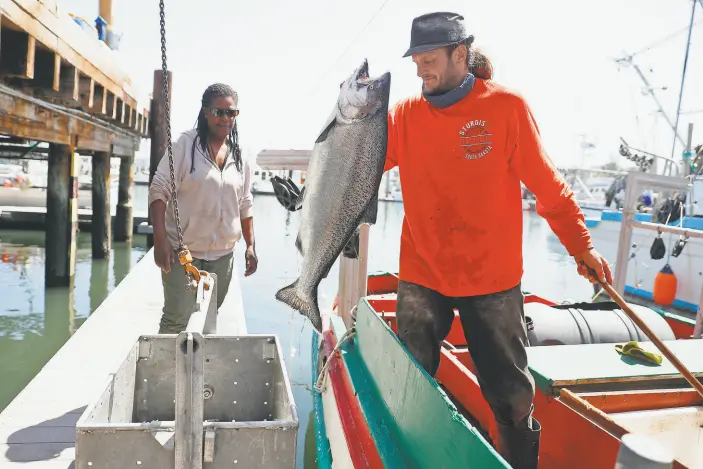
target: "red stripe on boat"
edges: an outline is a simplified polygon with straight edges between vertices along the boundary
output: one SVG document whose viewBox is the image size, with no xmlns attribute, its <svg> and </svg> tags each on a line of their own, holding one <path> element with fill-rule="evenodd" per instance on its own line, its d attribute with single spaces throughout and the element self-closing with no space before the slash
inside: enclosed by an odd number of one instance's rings
<svg viewBox="0 0 703 469">
<path fill-rule="evenodd" d="M 383 469 L 384 467 L 358 400 L 352 387 L 348 373 L 338 353 L 333 356 L 331 354 L 338 341 L 331 330 L 327 330 L 323 333 L 325 352 L 329 360 L 332 360 L 329 366 L 329 378 L 331 382 L 339 414 L 347 445 L 355 469 Z"/>
</svg>

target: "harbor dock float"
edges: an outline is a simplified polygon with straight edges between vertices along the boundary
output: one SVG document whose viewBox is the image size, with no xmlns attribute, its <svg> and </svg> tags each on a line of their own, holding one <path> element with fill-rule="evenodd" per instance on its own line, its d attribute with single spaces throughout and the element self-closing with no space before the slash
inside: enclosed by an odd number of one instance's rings
<svg viewBox="0 0 703 469">
<path fill-rule="evenodd" d="M 68 469 L 74 467 L 75 451 L 76 423 L 87 407 L 96 401 L 101 394 L 110 375 L 118 369 L 140 336 L 157 333 L 163 304 L 163 293 L 160 270 L 155 264 L 151 248 L 107 298 L 0 415 L 0 469 Z M 247 333 L 238 275 L 233 275 L 228 294 L 217 316 L 217 335 L 242 335 Z"/>
<path fill-rule="evenodd" d="M 4 206 L 0 206 L 0 229 L 45 229 L 46 215 L 46 207 Z M 92 228 L 93 210 L 88 208 L 79 208 L 77 211 L 78 221 L 78 228 L 88 231 Z M 139 227 L 148 224 L 148 217 L 147 213 L 142 213 L 134 212 L 132 228 L 133 234 L 142 233 L 144 229 Z M 113 225 L 117 218 L 116 210 L 114 208 L 111 214 Z"/>
</svg>

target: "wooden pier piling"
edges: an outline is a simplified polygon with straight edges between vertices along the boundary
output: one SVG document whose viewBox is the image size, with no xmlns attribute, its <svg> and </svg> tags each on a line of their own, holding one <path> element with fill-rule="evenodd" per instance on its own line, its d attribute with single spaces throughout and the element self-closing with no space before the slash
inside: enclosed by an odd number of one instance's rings
<svg viewBox="0 0 703 469">
<path fill-rule="evenodd" d="M 0 150 L 0 157 L 10 154 L 18 158 L 44 158 L 33 151 L 39 142 L 50 142 L 46 218 L 46 286 L 69 285 L 74 273 L 77 223 L 77 153 L 94 155 L 93 168 L 93 256 L 104 259 L 110 251 L 111 237 L 117 241 L 131 240 L 133 230 L 132 203 L 134 154 L 139 148 L 141 139 L 148 137 L 149 112 L 136 102 L 137 89 L 115 59 L 115 52 L 97 37 L 93 37 L 76 24 L 77 19 L 57 9 L 55 0 L 5 0 L 0 3 L 0 134 L 6 137 Z M 109 157 L 121 157 L 118 206 L 111 234 L 109 202 Z M 112 23 L 112 1 L 101 0 L 100 13 L 108 23 Z"/>
<path fill-rule="evenodd" d="M 106 152 L 96 152 L 92 157 L 92 225 L 91 229 L 92 237 L 92 257 L 96 259 L 101 259 L 108 258 L 111 248 L 111 234 L 110 179 L 110 153 Z"/>
<path fill-rule="evenodd" d="M 121 158 L 120 163 L 118 194 L 114 232 L 114 241 L 121 242 L 132 240 L 133 226 L 132 205 L 134 170 L 134 154 L 130 156 Z"/>
<path fill-rule="evenodd" d="M 48 167 L 45 238 L 46 254 L 45 277 L 45 283 L 47 287 L 58 286 L 69 286 L 75 272 L 75 262 L 77 223 L 77 174 L 80 161 L 73 146 L 57 144 L 51 144 L 49 148 L 49 158 Z"/>
<path fill-rule="evenodd" d="M 162 158 L 167 150 L 168 135 L 167 134 L 165 108 L 166 96 L 164 96 L 163 77 L 163 70 L 157 70 L 154 72 L 153 91 L 153 97 L 150 112 L 151 118 L 149 131 L 151 138 L 149 184 L 151 184 L 155 173 Z M 172 89 L 172 73 L 168 71 L 168 85 L 169 93 L 168 100 L 169 106 L 171 105 Z M 153 247 L 153 234 L 147 234 L 147 243 L 148 247 Z M 152 223 L 150 210 L 149 206 L 148 221 L 150 227 Z"/>
</svg>

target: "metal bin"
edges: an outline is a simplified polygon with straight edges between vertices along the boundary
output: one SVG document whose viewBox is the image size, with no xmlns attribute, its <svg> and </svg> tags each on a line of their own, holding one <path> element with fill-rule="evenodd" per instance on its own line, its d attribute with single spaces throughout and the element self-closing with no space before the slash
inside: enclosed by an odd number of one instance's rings
<svg viewBox="0 0 703 469">
<path fill-rule="evenodd" d="M 298 425 L 297 412 L 277 337 L 271 335 L 219 336 L 186 331 L 177 335 L 145 335 L 140 338 L 115 374 L 111 376 L 100 398 L 86 409 L 76 426 L 76 469 L 125 469 L 130 468 L 169 469 L 271 468 L 290 469 L 295 468 Z"/>
</svg>

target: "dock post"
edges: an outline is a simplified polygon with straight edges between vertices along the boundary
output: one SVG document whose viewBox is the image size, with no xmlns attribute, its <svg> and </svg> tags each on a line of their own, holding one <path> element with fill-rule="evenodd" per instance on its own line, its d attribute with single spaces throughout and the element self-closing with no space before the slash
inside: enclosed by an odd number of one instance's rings
<svg viewBox="0 0 703 469">
<path fill-rule="evenodd" d="M 50 144 L 49 149 L 45 234 L 45 251 L 46 255 L 45 274 L 45 287 L 64 286 L 69 286 L 75 273 L 77 224 L 78 181 L 77 181 L 80 159 L 73 146 L 57 144 Z"/>
<path fill-rule="evenodd" d="M 92 257 L 95 259 L 104 259 L 109 257 L 111 246 L 111 228 L 110 185 L 110 153 L 106 152 L 96 152 L 92 157 Z"/>
<path fill-rule="evenodd" d="M 167 136 L 165 109 L 166 98 L 164 95 L 163 78 L 163 74 L 162 70 L 155 70 L 154 74 L 153 89 L 153 98 L 151 102 L 150 117 L 149 123 L 150 125 L 149 133 L 150 137 L 150 160 L 149 185 L 152 181 L 161 159 L 167 151 Z M 169 94 L 168 99 L 169 107 L 171 103 L 172 87 L 172 74 L 169 70 L 167 74 Z M 153 247 L 153 234 L 147 234 L 147 244 L 148 248 Z M 148 209 L 148 223 L 150 227 L 152 225 L 150 206 Z"/>
<path fill-rule="evenodd" d="M 133 232 L 133 223 L 132 202 L 133 190 L 134 168 L 134 154 L 127 157 L 122 157 L 120 161 L 119 181 L 114 234 L 115 241 L 122 242 L 131 240 Z"/>
</svg>

